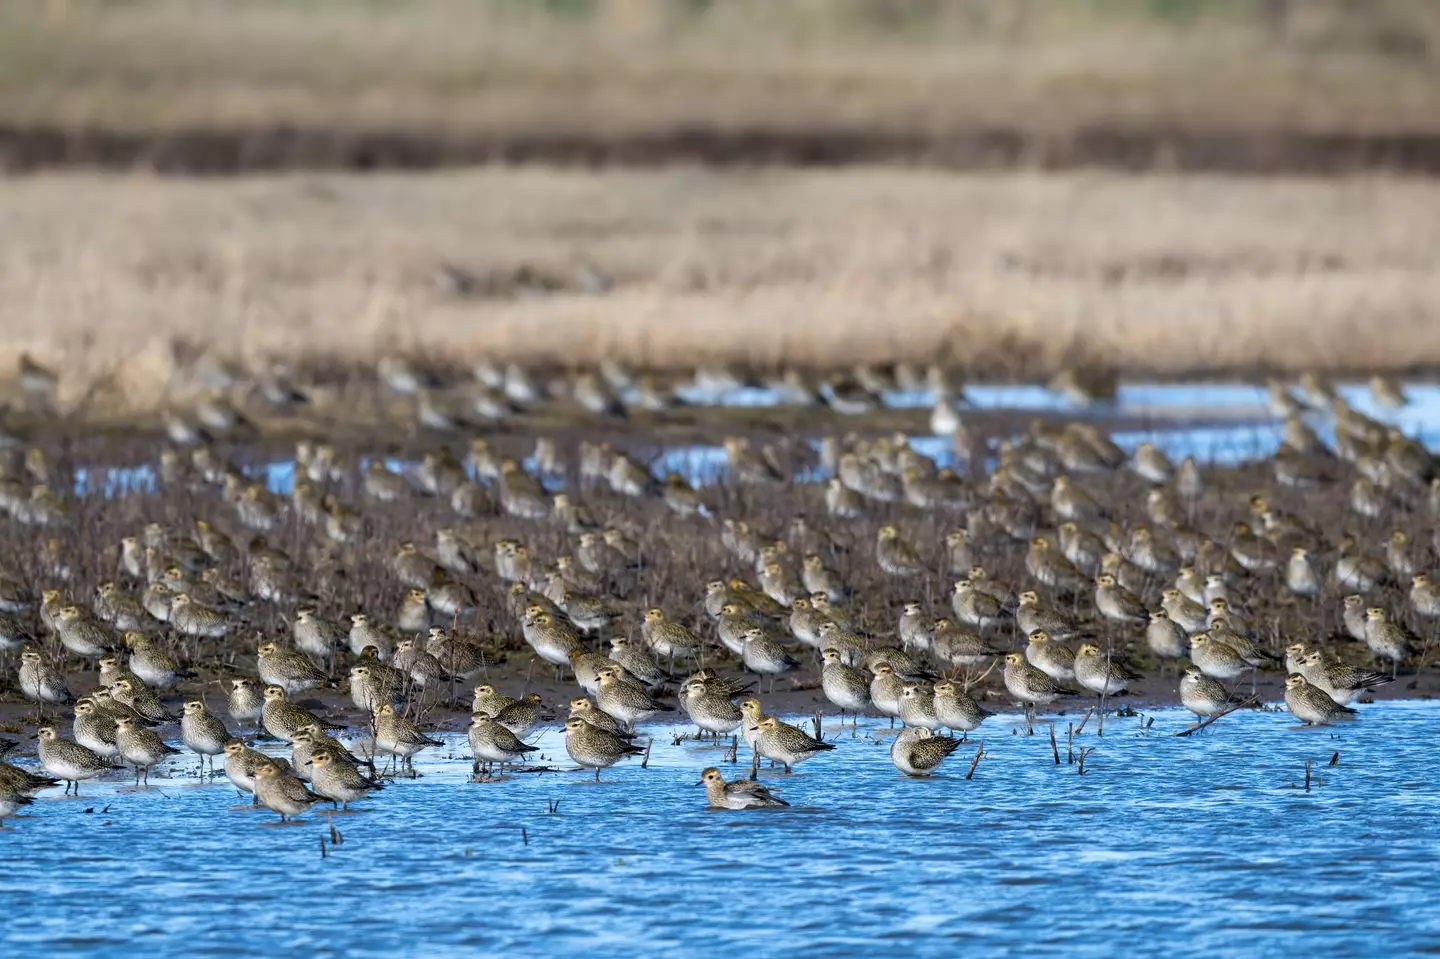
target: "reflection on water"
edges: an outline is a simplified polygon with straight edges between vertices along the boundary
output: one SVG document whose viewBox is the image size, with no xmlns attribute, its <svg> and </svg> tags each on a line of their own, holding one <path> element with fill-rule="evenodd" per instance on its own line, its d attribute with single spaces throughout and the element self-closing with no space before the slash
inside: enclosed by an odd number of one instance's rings
<svg viewBox="0 0 1440 959">
<path fill-rule="evenodd" d="M 419 757 L 420 780 L 396 782 L 355 813 L 333 819 L 345 842 L 320 856 L 327 818 L 312 811 L 299 826 L 275 827 L 273 814 L 243 806 L 227 783 L 198 785 L 188 755 L 148 792 L 113 783 L 87 784 L 79 801 L 47 794 L 0 836 L 6 916 L 0 940 L 13 956 L 125 950 L 154 957 L 238 954 L 381 956 L 421 955 L 682 956 L 742 947 L 750 954 L 848 956 L 1015 951 L 1110 957 L 1120 943 L 1165 943 L 1165 954 L 1374 956 L 1440 948 L 1440 910 L 1434 909 L 1434 864 L 1440 856 L 1432 734 L 1440 703 L 1390 702 L 1364 707 L 1360 721 L 1332 728 L 1295 730 L 1284 713 L 1238 712 L 1191 739 L 1170 736 L 1189 719 L 1174 711 L 1108 720 L 1103 740 L 1090 727 L 1079 742 L 1096 748 L 1082 778 L 1065 760 L 1065 719 L 1060 724 L 1058 768 L 1046 735 L 1016 736 L 1018 716 L 999 716 L 983 728 L 987 757 L 966 781 L 973 748 L 962 746 L 935 780 L 906 780 L 889 764 L 880 726 L 830 736 L 840 747 L 772 780 L 794 808 L 751 813 L 707 812 L 697 775 L 720 751 L 671 743 L 671 726 L 657 727 L 649 769 L 633 761 L 608 771 L 598 786 L 576 772 L 512 776 L 508 781 L 473 784 L 462 736 Z M 539 738 L 545 757 L 568 769 L 558 729 Z M 1317 784 L 1304 791 L 1305 760 L 1313 760 Z"/>
</svg>

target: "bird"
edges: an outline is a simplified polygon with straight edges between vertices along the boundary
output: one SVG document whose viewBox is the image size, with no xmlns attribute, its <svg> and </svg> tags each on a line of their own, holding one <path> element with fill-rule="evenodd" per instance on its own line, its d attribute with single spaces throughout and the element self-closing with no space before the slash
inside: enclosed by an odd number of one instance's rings
<svg viewBox="0 0 1440 959">
<path fill-rule="evenodd" d="M 877 532 L 876 560 L 881 570 L 892 576 L 903 577 L 915 576 L 926 571 L 926 566 L 919 557 L 914 547 L 900 538 L 897 528 L 892 525 L 883 525 Z"/>
<path fill-rule="evenodd" d="M 101 709 L 92 697 L 83 697 L 74 704 L 73 736 L 76 742 L 105 758 L 114 758 L 119 755 L 116 740 L 116 715 Z"/>
<path fill-rule="evenodd" d="M 992 596 L 977 589 L 972 579 L 964 578 L 955 582 L 952 599 L 952 608 L 956 618 L 959 622 L 982 629 L 997 626 L 1003 621 L 1003 611 L 999 602 Z"/>
<path fill-rule="evenodd" d="M 1150 621 L 1145 633 L 1146 643 L 1152 654 L 1162 661 L 1179 659 L 1185 657 L 1189 651 L 1188 637 L 1183 627 L 1173 621 L 1163 609 L 1150 611 Z"/>
<path fill-rule="evenodd" d="M 61 739 L 55 727 L 46 725 L 37 729 L 38 754 L 42 767 L 50 774 L 66 783 L 66 795 L 73 791 L 77 796 L 80 782 L 96 778 L 115 768 L 108 760 L 74 741 Z"/>
<path fill-rule="evenodd" d="M 933 687 L 924 683 L 906 683 L 902 691 L 899 703 L 899 718 L 906 727 L 923 727 L 935 732 L 944 726 L 937 713 Z"/>
<path fill-rule="evenodd" d="M 449 674 L 436 656 L 418 646 L 414 638 L 408 637 L 396 644 L 391 663 L 392 667 L 417 688 L 422 690 L 439 682 Z M 372 645 L 365 649 L 376 649 Z M 375 657 L 379 659 L 378 649 Z"/>
<path fill-rule="evenodd" d="M 1077 634 L 1070 618 L 1057 610 L 1045 607 L 1040 604 L 1038 593 L 1032 589 L 1017 594 L 1018 605 L 1015 611 L 1016 622 L 1022 634 L 1028 637 L 1038 630 L 1044 632 L 1048 638 L 1063 643 Z"/>
<path fill-rule="evenodd" d="M 44 662 L 44 658 L 39 651 L 31 648 L 23 648 L 21 652 L 21 664 L 18 677 L 21 692 L 28 699 L 40 706 L 73 703 L 75 698 L 68 689 L 60 672 Z"/>
<path fill-rule="evenodd" d="M 1007 690 L 1025 709 L 1027 714 L 1032 713 L 1035 706 L 1049 704 L 1065 696 L 1077 694 L 1075 690 L 1059 683 L 1039 669 L 1029 664 L 1022 653 L 1012 652 L 1004 656 L 1003 682 Z"/>
<path fill-rule="evenodd" d="M 566 751 L 582 769 L 595 768 L 595 782 L 600 780 L 600 771 L 613 765 L 628 756 L 640 755 L 646 752 L 621 736 L 593 726 L 578 716 L 570 716 L 564 724 Z"/>
<path fill-rule="evenodd" d="M 252 794 L 252 802 L 258 803 L 258 799 L 253 798 L 255 769 L 263 762 L 286 763 L 283 759 L 269 757 L 258 751 L 251 749 L 238 739 L 233 739 L 226 742 L 224 751 L 225 757 L 225 771 L 227 778 L 239 792 Z"/>
<path fill-rule="evenodd" d="M 313 609 L 303 607 L 296 611 L 296 618 L 292 625 L 292 634 L 296 648 L 300 651 L 327 661 L 331 661 L 340 645 L 348 640 L 349 631 L 338 623 L 320 616 Z"/>
<path fill-rule="evenodd" d="M 1412 648 L 1412 638 L 1404 627 L 1390 620 L 1385 609 L 1381 607 L 1369 607 L 1366 611 L 1364 631 L 1364 641 L 1377 659 L 1390 659 L 1392 664 L 1392 678 L 1397 677 L 1399 662 L 1409 656 Z"/>
<path fill-rule="evenodd" d="M 27 797 L 32 797 L 40 792 L 61 784 L 61 780 L 34 772 L 28 769 L 16 766 L 0 760 L 0 792 Z"/>
<path fill-rule="evenodd" d="M 1191 635 L 1204 631 L 1208 624 L 1208 610 L 1199 603 L 1184 595 L 1180 589 L 1172 587 L 1163 591 L 1161 607 L 1170 619 Z"/>
<path fill-rule="evenodd" d="M 875 710 L 891 719 L 891 729 L 894 725 L 894 720 L 900 716 L 900 700 L 904 693 L 905 681 L 895 674 L 893 667 L 887 662 L 880 662 L 873 667 L 873 675 L 869 685 L 871 703 Z"/>
<path fill-rule="evenodd" d="M 1293 674 L 1287 677 L 1284 699 L 1287 709 L 1307 726 L 1325 725 L 1335 720 L 1353 717 L 1356 711 L 1350 707 L 1337 703 L 1328 693 L 1307 681 L 1300 674 Z"/>
<path fill-rule="evenodd" d="M 329 748 L 319 748 L 311 755 L 310 788 L 314 795 L 348 809 L 348 804 L 364 798 L 371 793 L 385 788 L 384 784 L 363 774 L 358 767 L 348 762 Z"/>
<path fill-rule="evenodd" d="M 3 824 L 5 819 L 12 816 L 19 810 L 32 804 L 34 800 L 31 796 L 19 790 L 0 783 L 0 829 L 4 828 Z"/>
<path fill-rule="evenodd" d="M 717 736 L 732 732 L 741 725 L 744 717 L 742 711 L 732 702 L 732 694 L 727 690 L 716 688 L 706 680 L 692 678 L 681 684 L 680 691 L 680 706 L 696 726 L 700 736 L 707 732 Z"/>
<path fill-rule="evenodd" d="M 525 695 L 496 712 L 493 717 L 497 722 L 519 737 L 527 734 L 539 720 L 542 698 L 537 694 L 531 693 Z"/>
<path fill-rule="evenodd" d="M 826 565 L 824 560 L 820 555 L 811 553 L 805 556 L 802 562 L 802 584 L 807 594 L 823 591 L 832 603 L 843 602 L 848 594 L 839 573 Z"/>
<path fill-rule="evenodd" d="M 930 627 L 931 621 L 925 616 L 922 604 L 917 602 L 907 602 L 903 607 L 898 624 L 897 633 L 905 649 L 912 649 L 923 653 L 930 650 L 933 644 L 933 632 Z"/>
<path fill-rule="evenodd" d="M 241 724 L 248 720 L 260 720 L 264 705 L 263 691 L 255 681 L 248 678 L 230 679 L 231 688 L 227 698 L 227 712 L 232 719 Z"/>
<path fill-rule="evenodd" d="M 136 786 L 147 784 L 149 770 L 177 751 L 168 745 L 154 732 L 139 726 L 131 718 L 123 717 L 116 721 L 116 743 L 119 756 L 136 769 Z"/>
<path fill-rule="evenodd" d="M 757 754 L 781 763 L 788 775 L 796 764 L 836 748 L 833 744 L 818 740 L 796 727 L 781 721 L 773 716 L 762 718 L 757 724 Z"/>
<path fill-rule="evenodd" d="M 933 623 L 933 653 L 936 659 L 949 665 L 965 667 L 982 665 L 993 656 L 1000 655 L 1002 651 L 989 643 L 977 634 L 961 629 L 944 616 Z"/>
<path fill-rule="evenodd" d="M 571 701 L 569 715 L 581 717 L 592 725 L 607 731 L 628 736 L 633 735 L 627 733 L 620 722 L 608 714 L 603 712 L 587 697 L 577 697 Z M 482 717 L 472 716 L 472 724 Z M 683 699 L 684 691 L 682 686 L 681 694 Z"/>
<path fill-rule="evenodd" d="M 934 685 L 934 708 L 937 719 L 947 728 L 961 733 L 961 742 L 965 741 L 968 734 L 979 728 L 985 719 L 994 714 L 982 707 L 953 681 L 943 680 Z"/>
<path fill-rule="evenodd" d="M 701 640 L 682 624 L 668 619 L 664 611 L 657 607 L 645 609 L 641 635 L 657 656 L 666 657 L 668 661 L 667 670 L 673 672 L 675 657 L 680 656 L 698 657 L 702 644 Z"/>
<path fill-rule="evenodd" d="M 433 658 L 442 675 L 468 681 L 488 667 L 485 648 L 468 640 L 460 632 L 431 627 L 425 645 L 424 652 Z M 399 688 L 404 686 L 404 673 L 397 669 L 381 665 L 372 657 L 365 660 L 376 675 L 386 679 L 390 686 Z"/>
<path fill-rule="evenodd" d="M 611 649 L 608 657 L 640 682 L 648 686 L 656 685 L 664 681 L 667 675 L 660 670 L 653 655 L 641 645 L 624 636 L 614 636 L 610 641 Z"/>
<path fill-rule="evenodd" d="M 311 724 L 319 725 L 323 729 L 339 728 L 324 721 L 307 710 L 287 701 L 284 688 L 277 685 L 267 685 L 264 690 L 264 703 L 261 713 L 261 724 L 268 733 L 275 738 L 287 742 L 291 741 L 295 732 Z"/>
<path fill-rule="evenodd" d="M 128 678 L 122 678 L 115 681 L 109 688 L 110 695 L 115 703 L 129 708 L 133 718 L 151 724 L 166 722 L 173 718 L 156 695 L 145 685 Z"/>
<path fill-rule="evenodd" d="M 663 710 L 664 706 L 652 698 L 643 686 L 621 677 L 619 668 L 606 666 L 598 670 L 598 684 L 595 693 L 597 706 L 602 711 L 620 721 L 627 730 L 633 729 L 636 722 L 649 717 Z"/>
<path fill-rule="evenodd" d="M 489 764 L 498 763 L 504 765 L 524 758 L 527 754 L 537 751 L 539 747 L 531 746 L 518 739 L 515 734 L 492 718 L 474 717 L 468 733 L 468 739 L 474 759 L 474 770 L 477 774 L 481 763 Z"/>
<path fill-rule="evenodd" d="M 937 676 L 921 659 L 898 647 L 877 643 L 864 653 L 860 664 L 863 669 L 873 673 L 877 665 L 882 662 L 888 664 L 897 675 L 910 682 L 933 681 Z"/>
<path fill-rule="evenodd" d="M 1411 577 L 1411 587 L 1409 593 L 1409 600 L 1412 608 L 1417 615 L 1429 619 L 1440 617 L 1440 591 L 1432 581 L 1428 574 L 1420 573 Z"/>
<path fill-rule="evenodd" d="M 300 653 L 283 650 L 274 642 L 262 642 L 257 649 L 257 665 L 261 682 L 268 686 L 280 686 L 288 696 L 310 690 L 326 681 L 328 677 Z"/>
<path fill-rule="evenodd" d="M 351 668 L 348 682 L 351 699 L 356 708 L 368 714 L 372 714 L 378 710 L 382 704 L 393 704 L 399 701 L 401 690 L 399 685 L 391 683 L 375 674 L 369 665 L 359 664 Z"/>
<path fill-rule="evenodd" d="M 727 782 L 716 767 L 708 767 L 702 771 L 699 784 L 705 786 L 708 806 L 719 809 L 734 810 L 787 807 L 791 805 L 767 787 L 751 779 L 743 779 Z"/>
<path fill-rule="evenodd" d="M 202 774 L 206 756 L 211 760 L 212 775 L 214 756 L 223 754 L 225 743 L 231 738 L 223 722 L 208 711 L 203 700 L 189 700 L 184 703 L 180 727 L 182 742 L 191 750 L 201 756 Z"/>
<path fill-rule="evenodd" d="M 1190 637 L 1190 657 L 1195 666 L 1206 676 L 1221 680 L 1231 680 L 1240 676 L 1249 666 L 1234 649 L 1227 645 L 1213 640 L 1208 634 L 1200 633 Z"/>
<path fill-rule="evenodd" d="M 1095 603 L 1097 611 L 1107 620 L 1129 624 L 1148 622 L 1148 614 L 1138 597 L 1117 583 L 1115 576 L 1105 573 L 1095 579 Z"/>
<path fill-rule="evenodd" d="M 1053 641 L 1053 637 L 1045 630 L 1035 629 L 1027 635 L 1028 644 L 1025 650 L 1025 658 L 1028 663 L 1045 673 L 1058 682 L 1074 682 L 1076 673 L 1076 655 L 1069 648 Z"/>
<path fill-rule="evenodd" d="M 222 638 L 234 627 L 230 618 L 218 611 L 196 601 L 187 592 L 177 592 L 171 597 L 168 621 L 174 629 L 184 635 L 199 638 Z"/>
<path fill-rule="evenodd" d="M 575 651 L 583 651 L 583 644 L 578 634 L 571 625 L 553 616 L 541 607 L 533 605 L 527 608 L 522 625 L 523 638 L 541 659 L 557 667 L 557 671 L 569 665 L 571 653 Z"/>
<path fill-rule="evenodd" d="M 388 702 L 381 705 L 374 713 L 374 732 L 373 743 L 376 753 L 384 753 L 400 758 L 413 773 L 413 756 L 425 748 L 443 745 L 440 741 L 425 735 L 418 725 L 398 715 L 394 705 Z"/>
<path fill-rule="evenodd" d="M 1327 658 L 1318 649 L 1304 656 L 1295 672 L 1303 676 L 1306 680 L 1324 691 L 1340 705 L 1349 705 L 1363 692 L 1394 681 L 1393 677 L 1377 671 L 1360 669 L 1346 663 Z"/>
<path fill-rule="evenodd" d="M 322 798 L 311 790 L 287 768 L 283 768 L 273 761 L 265 759 L 256 764 L 253 773 L 253 790 L 257 801 L 278 814 L 282 823 L 307 811 Z"/>
<path fill-rule="evenodd" d="M 56 613 L 54 629 L 56 635 L 65 649 L 82 658 L 96 658 L 104 654 L 112 644 L 108 629 L 78 606 L 70 605 L 61 607 Z"/>
<path fill-rule="evenodd" d="M 517 702 L 515 698 L 499 693 L 492 684 L 483 683 L 474 687 L 471 710 L 472 714 L 482 714 L 492 718 L 498 715 L 506 708 Z"/>
<path fill-rule="evenodd" d="M 930 729 L 923 727 L 910 727 L 901 731 L 892 744 L 890 750 L 890 759 L 897 769 L 911 777 L 924 777 L 932 775 L 949 755 L 961 745 L 961 741 L 950 737 L 938 737 Z"/>
<path fill-rule="evenodd" d="M 841 711 L 842 720 L 847 711 L 851 713 L 853 720 L 858 723 L 858 715 L 870 705 L 869 682 L 860 669 L 842 663 L 839 651 L 833 647 L 828 647 L 822 651 L 823 665 L 821 676 L 821 686 L 825 697 Z"/>
<path fill-rule="evenodd" d="M 1074 662 L 1076 682 L 1100 697 L 1118 694 L 1126 689 L 1129 684 L 1141 677 L 1109 654 L 1103 654 L 1095 643 L 1083 643 L 1077 651 Z"/>
<path fill-rule="evenodd" d="M 1232 706 L 1246 702 L 1243 698 L 1228 692 L 1220 682 L 1204 673 L 1197 666 L 1190 666 L 1185 669 L 1178 688 L 1183 707 L 1196 715 L 1198 719 L 1204 719 L 1217 714 Z"/>
<path fill-rule="evenodd" d="M 751 626 L 742 633 L 741 659 L 745 667 L 757 675 L 769 678 L 769 690 L 773 691 L 775 678 L 783 673 L 794 669 L 800 665 L 785 647 L 767 634 L 766 630 L 756 626 Z"/>
<path fill-rule="evenodd" d="M 124 644 L 130 651 L 129 664 L 131 672 L 148 685 L 154 688 L 164 689 L 170 687 L 180 678 L 193 678 L 194 672 L 181 668 L 175 660 L 152 640 L 137 632 L 129 631 L 121 638 Z"/>
</svg>

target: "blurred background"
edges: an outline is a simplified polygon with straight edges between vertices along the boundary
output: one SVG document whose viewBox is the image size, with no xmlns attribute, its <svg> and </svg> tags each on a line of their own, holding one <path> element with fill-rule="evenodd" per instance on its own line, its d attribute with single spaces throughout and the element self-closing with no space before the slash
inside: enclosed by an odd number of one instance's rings
<svg viewBox="0 0 1440 959">
<path fill-rule="evenodd" d="M 935 358 L 989 377 L 1046 377 L 1074 359 L 1166 376 L 1268 369 L 1393 369 L 1433 363 L 1440 348 L 1435 252 L 1440 249 L 1440 4 L 1421 0 L 291 0 L 6 0 L 0 21 L 0 322 L 11 348 L 65 368 L 72 394 L 103 388 L 131 407 L 156 404 L 180 361 L 210 351 L 242 364 L 367 365 L 395 352 L 441 366 L 487 359 L 576 366 L 606 356 L 660 369 L 706 362 L 815 368 Z"/>
</svg>

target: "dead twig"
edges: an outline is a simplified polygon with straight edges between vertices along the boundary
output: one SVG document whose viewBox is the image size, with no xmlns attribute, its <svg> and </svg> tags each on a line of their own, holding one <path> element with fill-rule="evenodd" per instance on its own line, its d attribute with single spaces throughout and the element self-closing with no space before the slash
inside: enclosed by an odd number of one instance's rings
<svg viewBox="0 0 1440 959">
<path fill-rule="evenodd" d="M 978 765 L 984 754 L 983 746 L 983 742 L 978 745 L 976 753 L 969 768 L 965 777 L 968 780 L 972 779 Z"/>
<path fill-rule="evenodd" d="M 1258 705 L 1258 699 L 1251 698 L 1232 706 L 1174 734 L 1175 736 L 1184 737 L 1189 736 L 1221 718 L 1239 709 L 1249 706 Z"/>
</svg>

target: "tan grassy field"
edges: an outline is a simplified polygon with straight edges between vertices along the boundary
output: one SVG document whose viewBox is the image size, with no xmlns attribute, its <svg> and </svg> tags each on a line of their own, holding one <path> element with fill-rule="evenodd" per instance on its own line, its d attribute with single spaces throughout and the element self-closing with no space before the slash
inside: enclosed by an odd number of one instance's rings
<svg viewBox="0 0 1440 959">
<path fill-rule="evenodd" d="M 1118 175 L 959 175 L 878 169 L 837 172 L 558 172 L 532 168 L 414 176 L 298 176 L 204 181 L 94 175 L 48 175 L 0 183 L 0 331 L 11 354 L 27 349 L 63 370 L 67 397 L 114 377 L 127 407 L 160 403 L 174 369 L 172 342 L 201 342 L 253 365 L 278 356 L 316 364 L 361 364 L 398 351 L 458 365 L 484 357 L 580 365 L 608 355 L 666 368 L 716 359 L 823 367 L 862 361 L 944 359 L 986 375 L 1040 375 L 1084 355 L 1164 375 L 1270 368 L 1396 369 L 1440 361 L 1440 183 L 1406 179 L 1270 180 Z"/>
<path fill-rule="evenodd" d="M 292 126 L 460 134 L 474 131 L 619 136 L 678 128 L 897 131 L 933 136 L 990 125 L 1059 136 L 1083 127 L 1110 124 L 1238 131 L 1299 130 L 1338 134 L 1440 131 L 1440 110 L 1433 95 L 1440 72 L 1440 5 L 1424 0 L 1080 0 L 1069 2 L 962 0 L 400 0 L 9 0 L 0 6 L 0 124 L 151 130 Z"/>
</svg>

